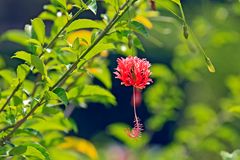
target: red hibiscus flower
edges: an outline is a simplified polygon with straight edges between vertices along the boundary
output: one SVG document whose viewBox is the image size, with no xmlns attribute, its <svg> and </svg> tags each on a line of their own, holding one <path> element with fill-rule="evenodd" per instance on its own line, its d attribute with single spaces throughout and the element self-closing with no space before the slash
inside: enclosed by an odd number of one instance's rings
<svg viewBox="0 0 240 160">
<path fill-rule="evenodd" d="M 116 74 L 116 78 L 120 79 L 122 81 L 121 84 L 123 84 L 126 86 L 132 86 L 139 89 L 142 89 L 146 87 L 146 85 L 148 85 L 153 81 L 149 77 L 151 73 L 149 69 L 150 65 L 151 66 L 149 62 L 145 59 L 141 59 L 137 57 L 133 57 L 131 56 L 124 59 L 125 58 L 119 58 L 117 59 L 118 65 L 114 74 Z"/>
<path fill-rule="evenodd" d="M 115 72 L 113 73 L 117 76 L 114 78 L 117 78 L 121 80 L 121 84 L 125 85 L 126 86 L 133 86 L 133 97 L 132 99 L 134 111 L 134 127 L 131 129 L 127 129 L 126 131 L 127 135 L 131 138 L 136 138 L 141 137 L 141 131 L 143 130 L 143 126 L 140 122 L 140 120 L 138 116 L 137 117 L 136 107 L 140 105 L 141 101 L 141 99 L 139 99 L 141 93 L 140 90 L 143 89 L 152 82 L 152 79 L 148 77 L 151 75 L 149 68 L 151 66 L 149 62 L 145 59 L 141 59 L 137 57 L 134 57 L 130 56 L 126 58 L 118 58 L 117 61 L 118 65 Z"/>
</svg>

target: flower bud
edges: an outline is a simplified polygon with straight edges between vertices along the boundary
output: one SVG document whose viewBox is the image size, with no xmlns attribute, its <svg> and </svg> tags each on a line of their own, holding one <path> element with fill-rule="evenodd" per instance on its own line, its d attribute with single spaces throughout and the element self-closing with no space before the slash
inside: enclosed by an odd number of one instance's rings
<svg viewBox="0 0 240 160">
<path fill-rule="evenodd" d="M 183 26 L 183 34 L 186 40 L 187 39 L 188 39 L 189 34 L 187 25 L 185 23 Z"/>
</svg>

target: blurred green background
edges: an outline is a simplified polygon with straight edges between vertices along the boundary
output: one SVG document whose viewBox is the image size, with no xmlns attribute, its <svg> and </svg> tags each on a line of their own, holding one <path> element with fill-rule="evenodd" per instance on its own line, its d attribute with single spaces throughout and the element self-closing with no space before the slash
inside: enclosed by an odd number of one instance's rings
<svg viewBox="0 0 240 160">
<path fill-rule="evenodd" d="M 221 160 L 221 154 L 226 158 L 236 157 L 237 153 L 232 155 L 222 151 L 232 152 L 240 147 L 240 127 L 239 123 L 240 107 L 240 38 L 240 4 L 238 0 L 218 1 L 205 0 L 197 1 L 181 0 L 187 21 L 195 35 L 215 66 L 217 73 L 209 73 L 203 57 L 193 40 L 194 35 L 190 34 L 189 40 L 184 39 L 182 31 L 182 22 L 164 7 L 157 3 L 159 16 L 149 17 L 153 26 L 148 37 L 143 37 L 139 35 L 147 53 L 138 53 L 138 57 L 146 57 L 152 64 L 151 70 L 154 83 L 143 91 L 143 103 L 137 110 L 145 126 L 145 130 L 141 139 L 135 141 L 128 138 L 123 131 L 132 121 L 132 109 L 130 104 L 131 94 L 131 89 L 120 86 L 119 81 L 113 78 L 113 85 L 112 92 L 117 96 L 118 106 L 111 108 L 106 108 L 97 104 L 91 104 L 87 109 L 77 108 L 71 117 L 76 121 L 79 129 L 78 136 L 89 140 L 95 145 L 99 159 L 120 160 L 130 159 L 155 160 Z M 48 0 L 23 0 L 19 1 L 9 0 L 1 0 L 0 5 L 0 34 L 10 29 L 23 29 L 25 24 L 32 18 L 36 17 L 42 9 L 43 4 L 47 4 Z M 0 47 L 0 68 L 5 65 L 13 68 L 17 65 L 10 60 L 11 54 L 22 47 L 8 42 L 1 42 Z M 110 70 L 116 67 L 115 59 L 120 56 L 113 53 L 110 57 Z M 179 13 L 177 5 L 172 4 L 168 5 L 174 12 Z"/>
</svg>

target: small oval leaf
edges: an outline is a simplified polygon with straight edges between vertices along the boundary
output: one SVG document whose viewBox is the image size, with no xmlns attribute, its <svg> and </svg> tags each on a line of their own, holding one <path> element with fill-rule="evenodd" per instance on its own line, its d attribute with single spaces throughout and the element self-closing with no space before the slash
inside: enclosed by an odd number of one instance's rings
<svg viewBox="0 0 240 160">
<path fill-rule="evenodd" d="M 143 35 L 144 36 L 148 36 L 148 33 L 144 25 L 140 23 L 137 21 L 131 21 L 129 24 L 129 28 L 130 28 L 134 31 Z"/>
<path fill-rule="evenodd" d="M 14 147 L 14 148 L 10 150 L 9 155 L 19 155 L 25 153 L 27 149 L 27 146 L 19 145 L 21 146 Z"/>
<path fill-rule="evenodd" d="M 34 30 L 37 37 L 37 38 L 41 44 L 44 44 L 45 36 L 45 25 L 41 18 L 36 18 L 32 20 L 32 25 Z"/>
<path fill-rule="evenodd" d="M 42 75 L 46 75 L 45 68 L 45 67 L 42 61 L 38 56 L 32 55 L 31 56 L 31 63 Z"/>
<path fill-rule="evenodd" d="M 62 88 L 56 88 L 53 92 L 55 93 L 64 104 L 66 107 L 68 104 L 68 100 L 65 90 Z"/>
<path fill-rule="evenodd" d="M 170 0 L 173 2 L 179 5 L 181 5 L 181 4 L 180 0 Z"/>
<path fill-rule="evenodd" d="M 36 149 L 37 150 L 44 156 L 45 160 L 51 160 L 51 159 L 48 152 L 46 148 L 41 145 L 37 143 L 30 143 L 25 146 L 30 146 Z"/>
<path fill-rule="evenodd" d="M 67 27 L 66 31 L 69 32 L 76 30 L 83 29 L 91 28 L 104 29 L 105 25 L 101 22 L 95 21 L 88 19 L 78 19 L 80 20 L 76 20 L 72 22 L 69 26 L 70 27 Z"/>
<path fill-rule="evenodd" d="M 0 41 L 9 41 L 17 43 L 22 45 L 27 46 L 28 43 L 27 42 L 28 37 L 26 33 L 20 30 L 8 30 L 7 32 L 3 33 L 0 37 Z"/>
<path fill-rule="evenodd" d="M 24 81 L 29 71 L 30 70 L 28 65 L 24 64 L 22 64 L 18 66 L 17 69 L 17 76 L 20 81 L 20 82 Z"/>
<path fill-rule="evenodd" d="M 97 4 L 96 0 L 89 0 L 87 3 L 88 8 L 96 15 L 97 13 Z"/>
<path fill-rule="evenodd" d="M 21 59 L 25 61 L 30 64 L 31 64 L 31 54 L 27 52 L 23 51 L 19 51 L 14 54 L 16 55 L 11 57 L 14 58 L 16 58 Z"/>
</svg>

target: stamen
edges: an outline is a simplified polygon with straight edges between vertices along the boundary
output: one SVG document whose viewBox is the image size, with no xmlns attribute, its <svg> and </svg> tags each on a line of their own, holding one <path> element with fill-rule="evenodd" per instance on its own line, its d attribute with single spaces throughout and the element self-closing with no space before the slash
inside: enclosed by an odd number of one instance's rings
<svg viewBox="0 0 240 160">
<path fill-rule="evenodd" d="M 134 120 L 134 128 L 133 128 L 130 130 L 129 128 L 126 130 L 127 134 L 130 138 L 137 138 L 141 137 L 141 134 L 144 129 L 143 130 L 143 126 L 140 122 L 140 120 L 137 116 L 137 119 Z"/>
</svg>

